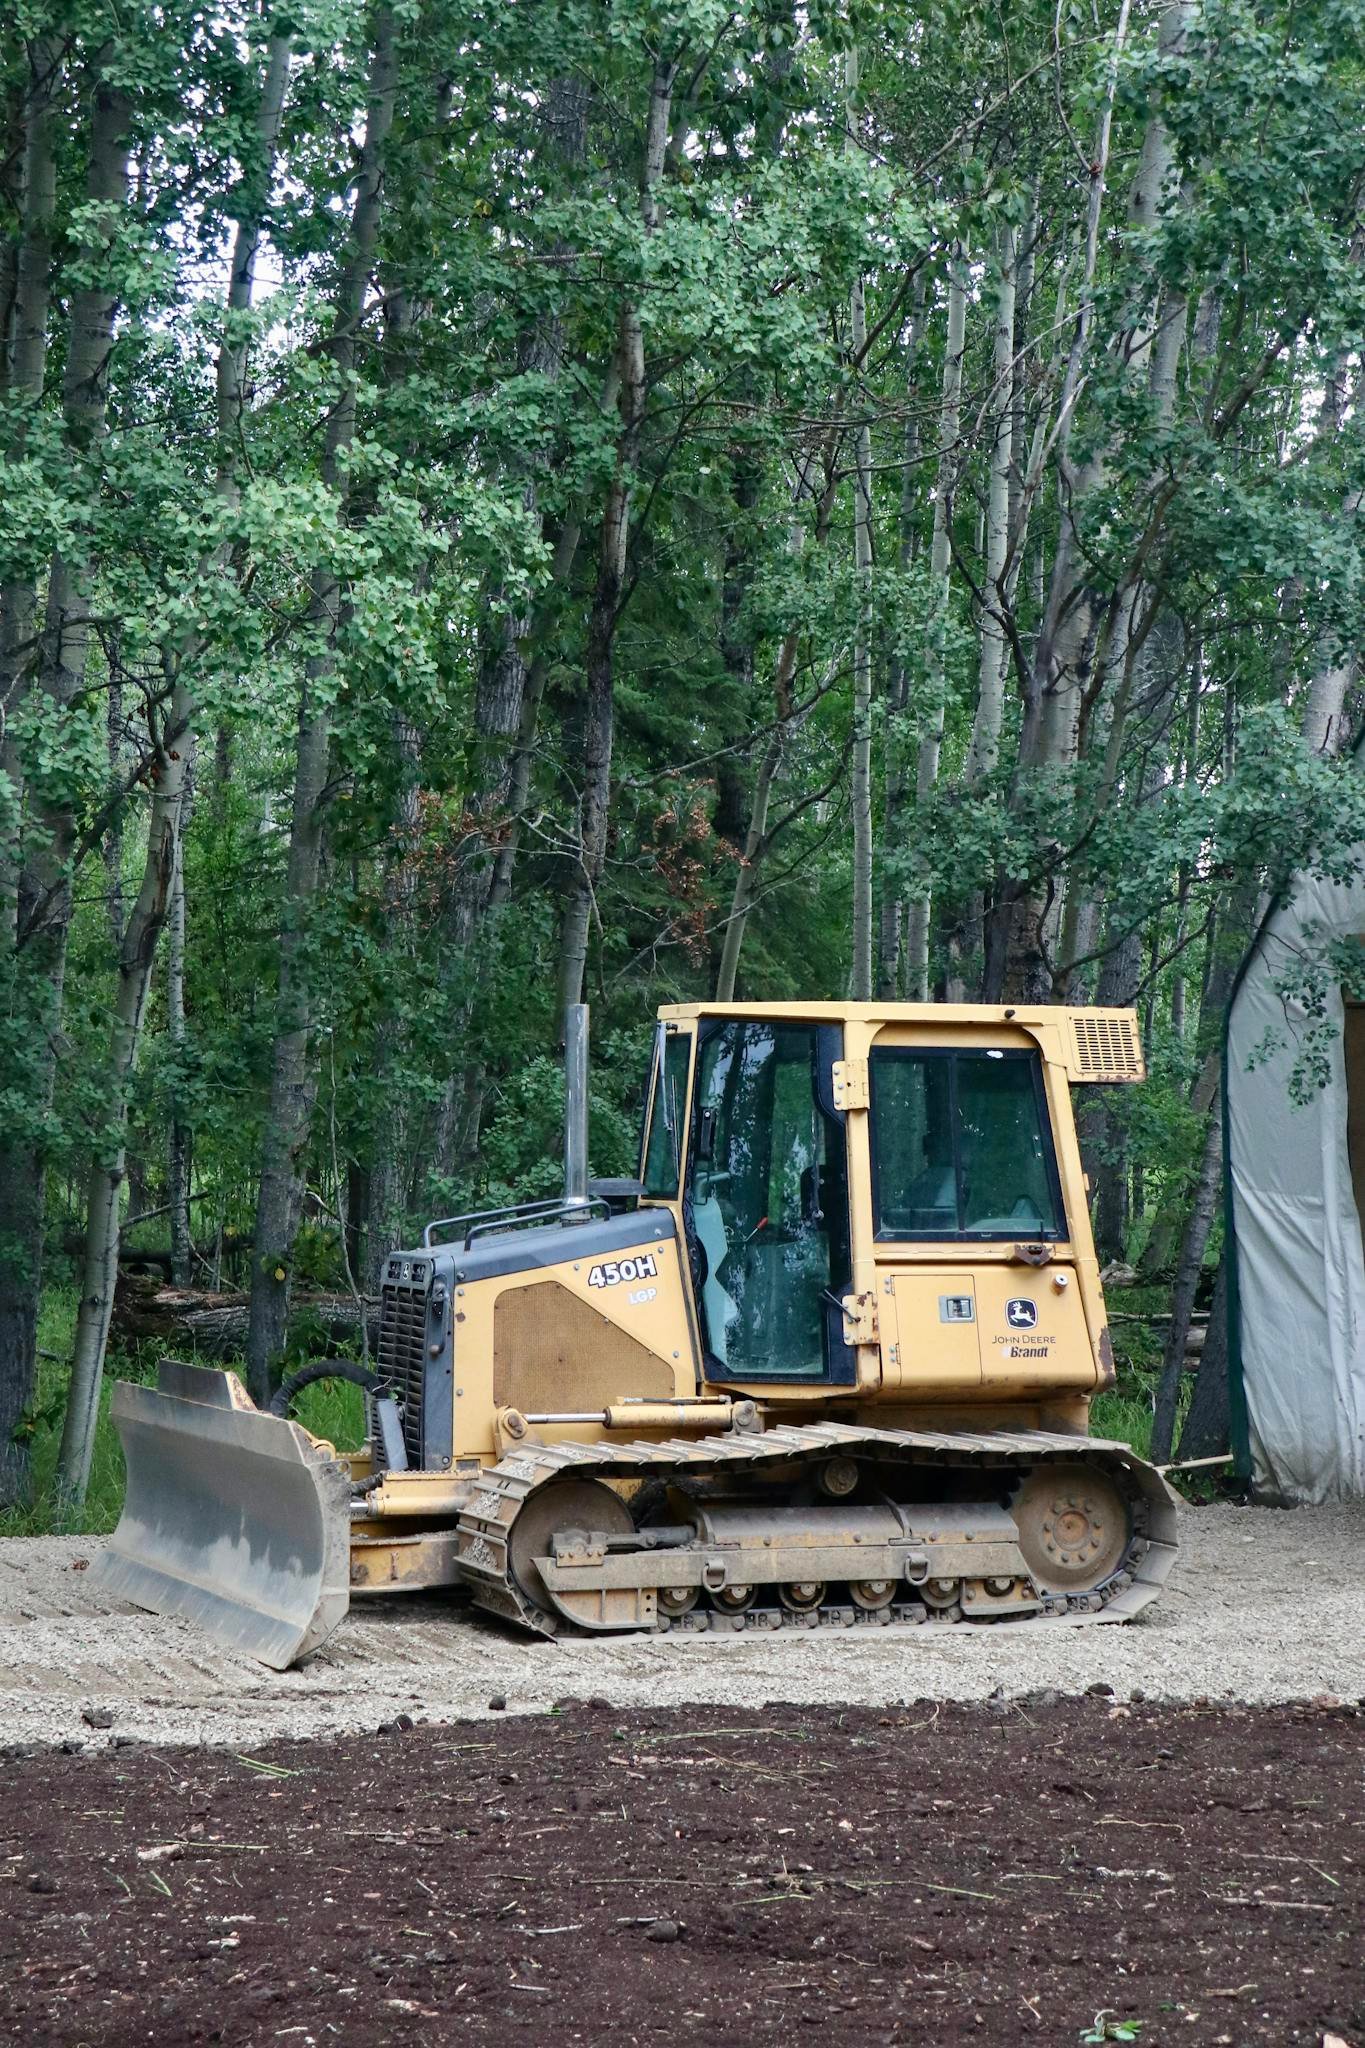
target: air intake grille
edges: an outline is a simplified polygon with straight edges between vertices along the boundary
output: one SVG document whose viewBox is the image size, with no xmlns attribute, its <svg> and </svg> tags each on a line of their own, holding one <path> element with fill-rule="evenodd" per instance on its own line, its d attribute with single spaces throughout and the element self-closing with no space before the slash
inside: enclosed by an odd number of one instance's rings
<svg viewBox="0 0 1365 2048">
<path fill-rule="evenodd" d="M 401 1412 L 405 1444 L 411 1467 L 423 1467 L 423 1401 L 428 1292 L 387 1284 L 382 1288 L 378 1356 L 379 1373 L 390 1381 Z"/>
<path fill-rule="evenodd" d="M 1127 1010 L 1087 1010 L 1071 1012 L 1074 1055 L 1070 1078 L 1080 1081 L 1110 1082 L 1139 1081 L 1145 1077 L 1145 1067 L 1135 1013 Z"/>
</svg>

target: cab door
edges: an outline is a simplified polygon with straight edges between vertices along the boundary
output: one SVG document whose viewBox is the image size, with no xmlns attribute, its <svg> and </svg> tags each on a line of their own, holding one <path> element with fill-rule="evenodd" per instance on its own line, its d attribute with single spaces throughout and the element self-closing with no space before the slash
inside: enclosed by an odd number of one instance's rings
<svg viewBox="0 0 1365 2048">
<path fill-rule="evenodd" d="M 841 1294 L 850 1281 L 848 1181 L 844 1118 L 832 1099 L 833 1061 L 843 1052 L 840 1029 L 757 1017 L 703 1024 L 699 1042 L 685 1218 L 697 1287 L 707 1381 L 854 1383 L 857 1363 L 845 1340 Z"/>
</svg>

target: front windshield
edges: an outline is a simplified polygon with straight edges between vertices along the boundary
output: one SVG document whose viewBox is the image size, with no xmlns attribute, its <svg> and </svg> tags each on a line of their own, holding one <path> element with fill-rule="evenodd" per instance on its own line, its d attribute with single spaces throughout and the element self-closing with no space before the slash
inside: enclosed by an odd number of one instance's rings
<svg viewBox="0 0 1365 2048">
<path fill-rule="evenodd" d="M 958 1053 L 887 1050 L 873 1053 L 871 1106 L 877 1237 L 882 1238 L 1057 1238 L 1062 1234 L 1055 1167 L 1045 1114 L 1039 1060 L 1032 1052 L 991 1049 Z"/>
</svg>

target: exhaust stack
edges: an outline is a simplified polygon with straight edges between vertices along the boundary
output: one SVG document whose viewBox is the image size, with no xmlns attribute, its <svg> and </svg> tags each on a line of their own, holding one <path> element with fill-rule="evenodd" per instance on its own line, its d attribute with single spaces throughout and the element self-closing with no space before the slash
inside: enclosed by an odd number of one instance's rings
<svg viewBox="0 0 1365 2048">
<path fill-rule="evenodd" d="M 588 1204 L 588 1040 L 589 1005 L 574 1002 L 565 1008 L 565 1061 L 566 1083 L 564 1140 L 564 1198 L 566 1205 L 579 1208 Z"/>
</svg>

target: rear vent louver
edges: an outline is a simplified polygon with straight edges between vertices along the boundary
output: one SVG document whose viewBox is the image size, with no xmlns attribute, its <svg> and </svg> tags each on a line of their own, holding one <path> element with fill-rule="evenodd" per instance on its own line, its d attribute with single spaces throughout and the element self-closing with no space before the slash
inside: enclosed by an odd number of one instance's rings
<svg viewBox="0 0 1365 2048">
<path fill-rule="evenodd" d="M 1072 1051 L 1070 1078 L 1077 1081 L 1104 1082 L 1135 1082 L 1145 1078 L 1145 1067 L 1135 1011 L 1090 1009 L 1071 1011 Z"/>
<path fill-rule="evenodd" d="M 423 1404 L 428 1297 L 426 1290 L 387 1284 L 382 1289 L 378 1357 L 379 1373 L 390 1382 L 401 1413 L 404 1438 L 410 1466 L 422 1468 L 424 1447 Z"/>
</svg>

